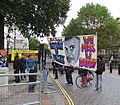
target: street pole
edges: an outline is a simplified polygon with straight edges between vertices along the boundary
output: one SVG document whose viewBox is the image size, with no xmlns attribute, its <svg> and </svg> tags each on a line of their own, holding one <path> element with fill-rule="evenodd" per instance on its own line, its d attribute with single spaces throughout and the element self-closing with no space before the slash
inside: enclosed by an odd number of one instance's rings
<svg viewBox="0 0 120 105">
<path fill-rule="evenodd" d="M 16 48 L 16 27 L 14 30 L 14 51 Z"/>
<path fill-rule="evenodd" d="M 44 62 L 44 44 L 42 44 L 42 68 L 43 70 Z"/>
<path fill-rule="evenodd" d="M 9 33 L 6 38 L 7 40 L 7 68 L 9 65 L 9 46 L 11 36 L 10 38 Z"/>
</svg>

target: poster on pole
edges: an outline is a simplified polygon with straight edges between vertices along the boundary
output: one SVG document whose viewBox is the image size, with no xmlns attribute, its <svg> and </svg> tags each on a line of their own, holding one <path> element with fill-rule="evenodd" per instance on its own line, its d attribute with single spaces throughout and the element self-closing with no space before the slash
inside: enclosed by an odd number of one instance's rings
<svg viewBox="0 0 120 105">
<path fill-rule="evenodd" d="M 22 53 L 26 59 L 29 54 L 30 54 L 32 58 L 36 61 L 38 61 L 38 50 L 12 50 L 11 62 L 12 61 L 14 61 L 15 55 L 17 52 L 18 54 L 21 59 Z"/>
<path fill-rule="evenodd" d="M 48 40 L 50 47 L 53 60 L 54 61 L 58 62 L 58 63 L 70 66 L 71 65 L 75 67 L 84 68 L 82 69 L 87 69 L 95 71 L 97 66 L 97 35 L 95 34 L 91 35 L 80 35 L 76 36 L 62 37 L 54 38 L 56 37 L 50 38 Z"/>
</svg>

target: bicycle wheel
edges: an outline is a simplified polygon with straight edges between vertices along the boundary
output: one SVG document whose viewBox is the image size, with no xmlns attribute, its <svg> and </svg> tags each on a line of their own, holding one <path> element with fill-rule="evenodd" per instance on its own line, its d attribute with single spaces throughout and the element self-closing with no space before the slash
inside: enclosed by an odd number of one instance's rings
<svg viewBox="0 0 120 105">
<path fill-rule="evenodd" d="M 91 86 L 93 83 L 94 76 L 93 72 L 89 72 L 88 74 L 89 80 L 90 81 L 88 81 Z"/>
<path fill-rule="evenodd" d="M 81 89 L 82 88 L 83 88 L 82 84 L 81 80 L 82 82 L 82 76 L 80 75 L 76 77 L 75 82 L 77 87 Z"/>
</svg>

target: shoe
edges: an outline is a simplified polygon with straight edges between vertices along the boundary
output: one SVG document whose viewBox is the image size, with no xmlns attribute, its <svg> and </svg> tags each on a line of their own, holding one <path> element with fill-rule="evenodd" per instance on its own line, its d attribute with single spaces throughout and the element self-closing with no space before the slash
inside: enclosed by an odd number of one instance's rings
<svg viewBox="0 0 120 105">
<path fill-rule="evenodd" d="M 93 90 L 96 91 L 98 91 L 98 89 Z"/>
<path fill-rule="evenodd" d="M 66 85 L 70 84 L 66 82 Z"/>
<path fill-rule="evenodd" d="M 28 94 L 30 92 L 35 92 L 35 90 L 28 90 Z"/>
<path fill-rule="evenodd" d="M 58 79 L 56 76 L 54 79 Z"/>
<path fill-rule="evenodd" d="M 100 88 L 98 91 L 99 92 L 101 92 Z"/>
<path fill-rule="evenodd" d="M 98 88 L 98 92 L 101 92 L 102 91 L 101 87 L 99 90 Z"/>
</svg>

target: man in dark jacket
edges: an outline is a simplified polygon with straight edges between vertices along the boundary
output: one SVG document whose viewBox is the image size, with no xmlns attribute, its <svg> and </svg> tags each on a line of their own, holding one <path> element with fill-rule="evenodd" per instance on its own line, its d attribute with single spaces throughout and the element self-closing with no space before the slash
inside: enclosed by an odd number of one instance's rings
<svg viewBox="0 0 120 105">
<path fill-rule="evenodd" d="M 18 53 L 16 53 L 15 58 L 13 64 L 14 74 L 19 74 L 20 66 L 20 59 Z M 15 82 L 18 83 L 20 82 L 20 80 L 19 76 L 15 76 Z"/>
<path fill-rule="evenodd" d="M 25 60 L 23 53 L 20 60 L 20 73 L 25 73 L 26 65 L 26 58 Z M 24 76 L 24 80 L 26 78 L 25 74 L 23 77 L 21 74 L 21 80 L 22 80 Z"/>
<path fill-rule="evenodd" d="M 97 58 L 97 70 L 95 71 L 96 75 L 96 90 L 98 91 L 102 91 L 102 75 L 105 70 L 105 65 L 102 60 L 102 58 L 103 57 L 99 56 Z"/>
</svg>

